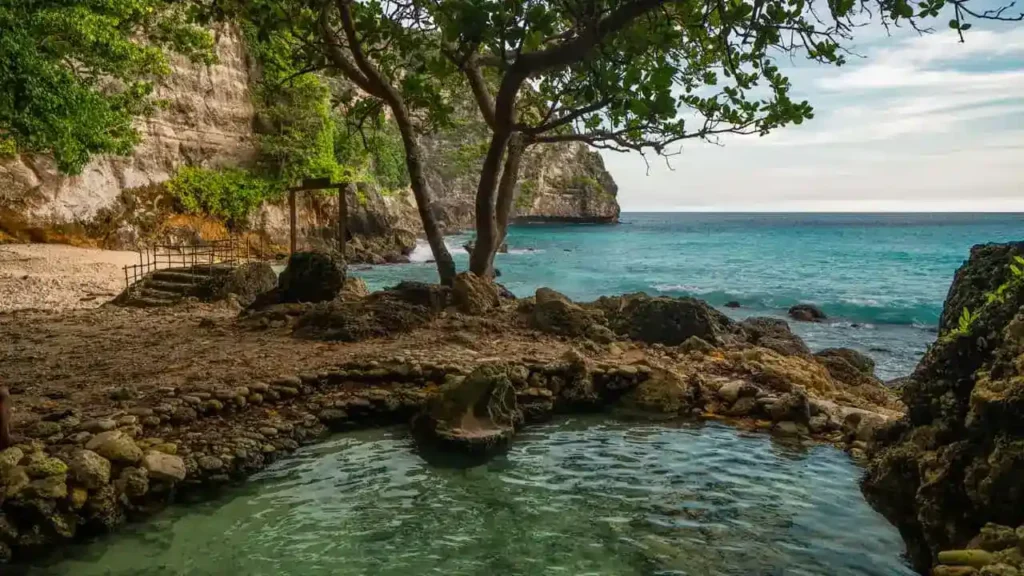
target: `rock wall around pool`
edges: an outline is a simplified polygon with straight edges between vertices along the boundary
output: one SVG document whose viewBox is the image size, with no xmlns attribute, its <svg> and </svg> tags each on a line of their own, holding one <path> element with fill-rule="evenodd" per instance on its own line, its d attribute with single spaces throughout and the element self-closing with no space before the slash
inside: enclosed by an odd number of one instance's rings
<svg viewBox="0 0 1024 576">
<path fill-rule="evenodd" d="M 871 504 L 900 529 L 915 567 L 923 573 L 937 563 L 934 573 L 966 576 L 975 573 L 1009 575 L 1024 573 L 1024 458 L 1024 278 L 1011 272 L 1014 257 L 1024 256 L 1024 243 L 975 245 L 967 262 L 958 270 L 947 297 L 937 342 L 929 349 L 904 387 L 901 395 L 908 409 L 906 417 L 879 430 L 869 447 L 871 460 L 862 488 Z M 1011 539 L 987 537 L 993 533 L 1012 534 L 1016 527 L 1016 535 Z"/>
</svg>

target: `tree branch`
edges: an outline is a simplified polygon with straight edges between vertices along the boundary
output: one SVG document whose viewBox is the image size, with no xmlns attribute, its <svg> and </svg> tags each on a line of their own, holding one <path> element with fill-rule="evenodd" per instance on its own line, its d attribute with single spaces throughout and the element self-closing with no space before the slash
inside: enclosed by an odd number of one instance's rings
<svg viewBox="0 0 1024 576">
<path fill-rule="evenodd" d="M 471 56 L 463 67 L 463 71 L 466 76 L 473 94 L 480 110 L 485 121 L 492 130 L 496 128 L 495 111 L 495 104 L 492 98 L 485 79 L 475 56 Z"/>
</svg>

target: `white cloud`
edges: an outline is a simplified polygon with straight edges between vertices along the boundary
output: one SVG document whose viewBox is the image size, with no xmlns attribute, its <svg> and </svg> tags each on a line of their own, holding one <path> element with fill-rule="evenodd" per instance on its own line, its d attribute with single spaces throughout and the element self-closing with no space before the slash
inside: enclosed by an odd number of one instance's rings
<svg viewBox="0 0 1024 576">
<path fill-rule="evenodd" d="M 816 118 L 802 125 L 783 128 L 766 137 L 723 137 L 724 148 L 690 142 L 673 162 L 675 172 L 654 161 L 648 176 L 645 164 L 635 155 L 605 154 L 606 163 L 620 185 L 620 202 L 625 210 L 988 211 L 1024 211 L 1024 26 L 995 31 L 971 30 L 964 45 L 951 33 L 885 39 L 860 49 L 869 56 L 840 69 L 788 66 L 796 97 L 809 99 L 816 109 Z"/>
</svg>

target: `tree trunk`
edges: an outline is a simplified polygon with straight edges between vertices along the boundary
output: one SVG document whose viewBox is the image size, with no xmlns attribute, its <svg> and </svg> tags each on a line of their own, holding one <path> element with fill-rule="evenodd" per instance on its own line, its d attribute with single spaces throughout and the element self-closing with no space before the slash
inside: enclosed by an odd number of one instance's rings
<svg viewBox="0 0 1024 576">
<path fill-rule="evenodd" d="M 395 119 L 401 133 L 406 153 L 406 162 L 412 188 L 426 236 L 436 263 L 441 284 L 452 285 L 456 274 L 456 268 L 452 257 L 445 244 L 444 239 L 433 211 L 433 202 L 432 195 L 422 168 L 422 150 L 417 139 L 407 116 L 395 114 Z"/>
<path fill-rule="evenodd" d="M 475 212 L 477 233 L 474 248 L 470 257 L 470 271 L 481 277 L 493 276 L 492 266 L 494 253 L 498 246 L 498 232 L 495 214 L 495 199 L 500 167 L 509 139 L 508 132 L 495 132 L 492 136 L 491 142 L 483 164 L 476 197 Z"/>
<path fill-rule="evenodd" d="M 380 99 L 388 105 L 399 128 L 406 154 L 406 164 L 420 217 L 437 267 L 441 284 L 452 285 L 456 272 L 454 262 L 446 246 L 432 209 L 433 205 L 432 195 L 422 168 L 422 151 L 415 133 L 411 115 L 399 91 L 384 78 L 365 54 L 359 41 L 351 11 L 351 0 L 339 0 L 334 4 L 338 11 L 352 60 L 342 50 L 329 21 L 329 4 L 324 4 L 318 17 L 327 57 L 346 77 L 369 94 Z"/>
<path fill-rule="evenodd" d="M 519 175 L 520 162 L 526 147 L 522 134 L 514 134 L 510 139 L 500 182 L 498 186 L 497 207 L 496 218 L 498 231 L 495 252 L 505 242 L 515 194 L 515 190 Z"/>
</svg>

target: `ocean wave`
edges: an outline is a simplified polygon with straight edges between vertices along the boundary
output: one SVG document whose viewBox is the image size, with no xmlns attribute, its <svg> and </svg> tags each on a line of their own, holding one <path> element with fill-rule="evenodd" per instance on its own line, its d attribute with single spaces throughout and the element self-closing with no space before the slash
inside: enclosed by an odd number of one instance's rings
<svg viewBox="0 0 1024 576">
<path fill-rule="evenodd" d="M 735 292 L 684 284 L 655 284 L 648 291 L 657 294 L 698 297 L 715 306 L 721 307 L 730 302 L 739 302 L 742 309 L 784 315 L 791 306 L 801 303 L 810 303 L 819 307 L 833 320 L 832 324 L 841 327 L 872 328 L 876 325 L 906 325 L 934 332 L 942 307 L 925 303 L 903 302 L 884 303 L 872 298 L 843 298 L 827 299 L 789 295 Z"/>
<path fill-rule="evenodd" d="M 540 254 L 545 253 L 545 249 L 521 248 L 512 248 L 508 249 L 507 254 L 512 255 L 535 254 Z"/>
<path fill-rule="evenodd" d="M 415 248 L 413 250 L 409 255 L 410 262 L 415 263 L 424 263 L 434 259 L 433 254 L 428 242 L 424 239 L 417 239 Z"/>
<path fill-rule="evenodd" d="M 416 239 L 416 245 L 413 250 L 409 255 L 410 263 L 426 263 L 434 260 L 434 256 L 427 239 Z M 454 257 L 467 254 L 463 245 L 465 242 L 455 237 L 445 237 L 445 245 L 450 254 Z"/>
</svg>

